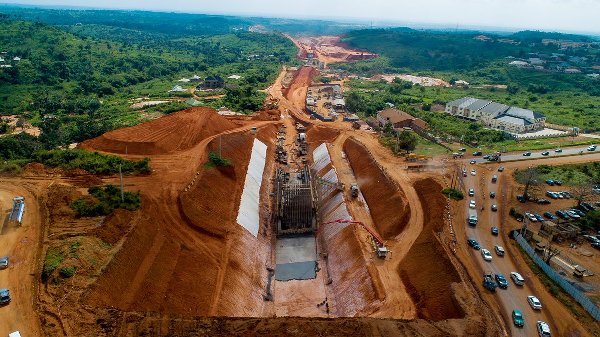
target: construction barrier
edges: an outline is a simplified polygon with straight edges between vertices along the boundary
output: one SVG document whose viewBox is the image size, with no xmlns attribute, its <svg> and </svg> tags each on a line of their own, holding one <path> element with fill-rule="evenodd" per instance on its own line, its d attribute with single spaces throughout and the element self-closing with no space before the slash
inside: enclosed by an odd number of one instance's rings
<svg viewBox="0 0 600 337">
<path fill-rule="evenodd" d="M 598 321 L 600 321 L 600 309 L 585 295 L 571 284 L 568 280 L 564 278 L 557 272 L 547 264 L 535 252 L 534 248 L 529 245 L 526 239 L 519 234 L 515 234 L 515 238 L 517 242 L 533 260 L 546 274 L 549 277 L 571 296 L 594 318 Z"/>
</svg>

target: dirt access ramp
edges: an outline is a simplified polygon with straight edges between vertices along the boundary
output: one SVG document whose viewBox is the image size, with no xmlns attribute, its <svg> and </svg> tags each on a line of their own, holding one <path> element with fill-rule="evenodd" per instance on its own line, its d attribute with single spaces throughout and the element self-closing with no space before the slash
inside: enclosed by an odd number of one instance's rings
<svg viewBox="0 0 600 337">
<path fill-rule="evenodd" d="M 237 125 L 231 121 L 219 115 L 212 108 L 194 107 L 165 116 L 149 122 L 126 128 L 119 129 L 105 133 L 99 137 L 83 142 L 80 146 L 85 149 L 96 150 L 113 153 L 125 154 L 144 155 L 164 154 L 188 149 L 197 144 L 202 140 L 210 136 L 229 130 L 234 129 Z"/>
<path fill-rule="evenodd" d="M 410 205 L 403 191 L 384 171 L 377 163 L 365 146 L 352 137 L 350 137 L 344 142 L 343 149 L 347 156 L 351 167 L 356 177 L 360 189 L 369 207 L 373 220 L 378 231 L 384 239 L 392 239 L 402 232 L 406 226 L 410 218 Z"/>
</svg>

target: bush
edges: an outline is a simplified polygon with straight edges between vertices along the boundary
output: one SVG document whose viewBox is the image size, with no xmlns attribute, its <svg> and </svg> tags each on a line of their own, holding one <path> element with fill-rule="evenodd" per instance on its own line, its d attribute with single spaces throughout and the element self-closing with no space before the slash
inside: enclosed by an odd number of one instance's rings
<svg viewBox="0 0 600 337">
<path fill-rule="evenodd" d="M 80 198 L 71 203 L 71 207 L 79 217 L 90 217 L 108 215 L 118 208 L 132 211 L 137 209 L 140 207 L 141 201 L 139 192 L 124 192 L 123 196 L 123 200 L 121 200 L 121 190 L 116 186 L 112 185 L 108 185 L 103 187 L 92 187 L 87 190 L 96 200 L 91 200 L 87 198 Z"/>
<path fill-rule="evenodd" d="M 68 278 L 73 277 L 76 271 L 76 267 L 75 266 L 72 266 L 68 267 L 60 268 L 59 275 L 64 278 Z"/>
<path fill-rule="evenodd" d="M 53 249 L 48 249 L 44 262 L 43 268 L 41 276 L 43 282 L 47 282 L 54 271 L 62 262 L 64 258 L 63 254 L 57 250 Z"/>
<path fill-rule="evenodd" d="M 145 158 L 137 161 L 126 160 L 113 155 L 106 155 L 94 152 L 78 149 L 73 150 L 58 150 L 42 151 L 36 152 L 33 156 L 33 160 L 50 167 L 60 167 L 66 169 L 82 169 L 93 174 L 114 174 L 119 172 L 119 165 L 124 174 L 149 174 L 151 170 L 149 163 L 149 158 Z"/>
<path fill-rule="evenodd" d="M 231 166 L 231 161 L 215 152 L 211 151 L 209 154 L 209 160 L 208 165 L 211 166 L 215 166 L 219 167 L 220 166 L 222 167 L 227 166 Z"/>
<path fill-rule="evenodd" d="M 22 170 L 20 166 L 18 164 L 9 162 L 3 162 L 5 163 L 0 163 L 0 174 L 13 175 L 19 174 Z"/>
<path fill-rule="evenodd" d="M 442 193 L 448 197 L 453 200 L 460 200 L 464 199 L 464 195 L 461 191 L 451 188 L 446 188 L 442 190 Z"/>
</svg>

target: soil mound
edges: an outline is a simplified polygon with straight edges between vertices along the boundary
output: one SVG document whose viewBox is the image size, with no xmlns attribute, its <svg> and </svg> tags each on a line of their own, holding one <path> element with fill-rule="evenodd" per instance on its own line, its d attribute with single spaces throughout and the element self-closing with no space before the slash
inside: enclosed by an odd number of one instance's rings
<svg viewBox="0 0 600 337">
<path fill-rule="evenodd" d="M 91 233 L 106 243 L 113 245 L 117 243 L 129 230 L 135 213 L 134 212 L 121 209 L 117 209 L 110 215 L 105 218 L 102 224 Z"/>
<path fill-rule="evenodd" d="M 292 99 L 291 94 L 298 90 L 305 89 L 310 86 L 312 82 L 312 78 L 318 74 L 318 71 L 312 67 L 304 66 L 296 72 L 294 77 L 289 87 L 283 90 L 283 94 L 287 99 Z"/>
<path fill-rule="evenodd" d="M 365 146 L 353 138 L 348 138 L 344 143 L 343 147 L 356 178 L 360 189 L 367 203 L 376 226 L 379 232 L 384 239 L 390 239 L 401 233 L 404 229 L 410 218 L 410 207 L 404 193 L 387 175 L 377 163 Z"/>
<path fill-rule="evenodd" d="M 125 153 L 141 155 L 148 155 L 161 154 L 188 149 L 208 137 L 236 127 L 234 123 L 219 115 L 214 109 L 202 107 L 194 107 L 171 114 L 149 122 L 144 123 L 131 127 L 114 130 L 106 133 L 96 138 L 83 142 L 80 146 L 84 148 L 113 153 Z"/>
<path fill-rule="evenodd" d="M 428 178 L 416 182 L 415 187 L 424 210 L 424 226 L 421 233 L 405 257 L 399 265 L 399 273 L 408 291 L 416 305 L 418 317 L 435 321 L 458 318 L 464 318 L 465 313 L 453 295 L 452 283 L 462 282 L 454 266 L 448 258 L 435 233 L 441 230 L 444 225 L 443 215 L 445 211 L 446 198 L 441 194 L 442 187 L 432 179 Z"/>
<path fill-rule="evenodd" d="M 228 159 L 232 165 L 219 167 L 210 167 L 207 163 L 191 188 L 191 189 L 181 195 L 180 200 L 181 209 L 185 216 L 194 227 L 220 237 L 224 237 L 236 224 L 237 213 L 244 184 L 244 180 L 252 149 L 253 137 L 247 133 L 234 133 L 236 134 L 225 135 L 210 142 L 207 148 L 207 153 L 213 152 L 218 153 L 220 146 L 221 156 Z"/>
<path fill-rule="evenodd" d="M 327 127 L 311 124 L 308 128 L 307 134 L 307 138 L 309 145 L 309 154 L 319 145 L 323 143 L 331 143 L 339 136 L 340 132 L 339 130 Z"/>
</svg>

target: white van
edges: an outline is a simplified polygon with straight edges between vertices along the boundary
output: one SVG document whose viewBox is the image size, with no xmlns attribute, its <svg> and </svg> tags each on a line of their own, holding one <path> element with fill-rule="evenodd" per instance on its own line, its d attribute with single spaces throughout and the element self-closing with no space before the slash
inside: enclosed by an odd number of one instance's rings
<svg viewBox="0 0 600 337">
<path fill-rule="evenodd" d="M 20 332 L 18 331 L 14 331 L 16 332 L 9 333 L 8 337 L 21 337 Z"/>
</svg>

